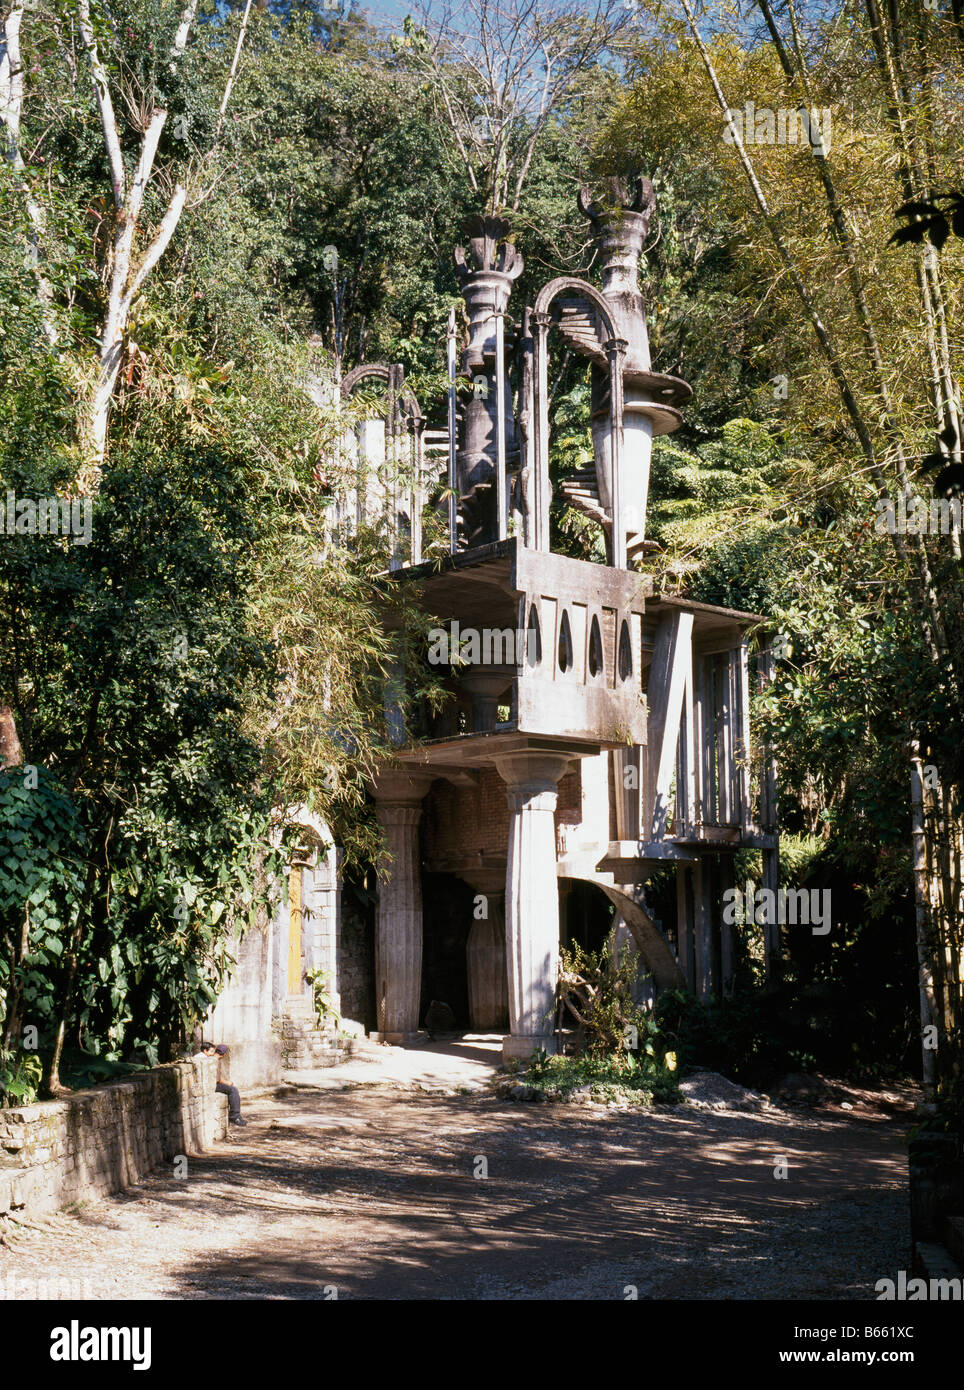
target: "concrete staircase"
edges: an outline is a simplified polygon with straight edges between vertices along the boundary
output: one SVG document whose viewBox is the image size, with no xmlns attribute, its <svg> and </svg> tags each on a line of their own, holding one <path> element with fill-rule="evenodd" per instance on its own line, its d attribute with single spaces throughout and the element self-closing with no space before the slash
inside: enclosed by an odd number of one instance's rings
<svg viewBox="0 0 964 1390">
<path fill-rule="evenodd" d="M 559 490 L 569 505 L 603 527 L 607 532 L 610 525 L 609 511 L 600 503 L 595 467 L 591 466 L 573 473 L 562 479 L 559 485 Z M 637 534 L 627 535 L 627 555 L 630 560 L 638 555 L 652 553 L 660 548 L 658 544 Z"/>
<path fill-rule="evenodd" d="M 296 1071 L 316 1069 L 335 1066 L 350 1059 L 379 1056 L 378 1045 L 361 1036 L 347 1036 L 339 1031 L 333 1020 L 323 1026 L 319 1022 L 310 995 L 288 996 L 283 1015 L 273 1021 L 273 1029 L 281 1041 L 283 1069 Z"/>
<path fill-rule="evenodd" d="M 583 298 L 558 299 L 559 318 L 558 325 L 560 333 L 575 351 L 594 360 L 600 365 L 606 365 L 607 359 L 604 344 L 609 335 L 604 329 L 591 302 Z"/>
</svg>

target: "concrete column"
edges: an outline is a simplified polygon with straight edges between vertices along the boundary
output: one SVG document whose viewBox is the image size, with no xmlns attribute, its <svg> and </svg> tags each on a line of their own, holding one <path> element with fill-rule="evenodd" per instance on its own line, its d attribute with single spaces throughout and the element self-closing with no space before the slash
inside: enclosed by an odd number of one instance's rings
<svg viewBox="0 0 964 1390">
<path fill-rule="evenodd" d="M 710 867 L 701 856 L 693 864 L 691 870 L 692 877 L 695 960 L 695 991 L 702 1002 L 708 1002 L 714 990 L 711 931 Z"/>
<path fill-rule="evenodd" d="M 383 833 L 385 849 L 391 859 L 379 873 L 379 893 L 376 920 L 375 964 L 376 1011 L 379 1040 L 398 1044 L 417 1036 L 420 1005 L 422 958 L 422 900 L 418 831 L 422 802 L 432 778 L 392 771 L 379 774 L 375 784 L 376 816 Z"/>
<path fill-rule="evenodd" d="M 503 1043 L 503 1057 L 527 1057 L 540 1048 L 551 1053 L 555 1047 L 554 1027 L 559 948 L 559 914 L 554 816 L 558 782 L 568 767 L 569 759 L 561 755 L 518 753 L 496 759 L 496 767 L 506 783 L 510 817 L 506 887 L 506 934 L 510 1035 Z"/>
<path fill-rule="evenodd" d="M 340 1014 L 340 887 L 338 869 L 338 852 L 334 846 L 321 846 L 318 851 L 317 861 L 310 877 L 310 886 L 306 887 L 305 900 L 312 912 L 307 924 L 311 967 L 325 972 L 328 977 L 328 994 L 336 1011 Z"/>
<path fill-rule="evenodd" d="M 734 887 L 734 873 L 733 860 L 730 855 L 721 855 L 719 861 L 718 888 L 714 904 L 714 911 L 720 922 L 720 987 L 723 997 L 732 997 L 737 964 L 737 937 L 734 925 L 724 920 L 723 904 L 726 892 Z"/>
<path fill-rule="evenodd" d="M 686 986 L 691 992 L 696 992 L 693 896 L 691 878 L 691 865 L 680 863 L 676 868 L 677 906 L 677 959 L 686 981 Z"/>
</svg>

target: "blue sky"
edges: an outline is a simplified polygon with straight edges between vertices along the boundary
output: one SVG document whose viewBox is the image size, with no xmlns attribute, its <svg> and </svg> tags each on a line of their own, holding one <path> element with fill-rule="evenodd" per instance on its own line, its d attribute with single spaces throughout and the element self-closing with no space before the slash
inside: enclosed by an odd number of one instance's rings
<svg viewBox="0 0 964 1390">
<path fill-rule="evenodd" d="M 378 25 L 391 23 L 400 28 L 406 14 L 410 13 L 416 18 L 416 9 L 411 0 L 360 0 L 356 0 L 355 7 L 366 11 L 372 23 Z M 435 5 L 434 0 L 429 0 L 431 8 L 441 8 Z M 457 8 L 453 2 L 452 9 Z"/>
<path fill-rule="evenodd" d="M 374 0 L 361 6 L 367 13 L 372 23 L 379 25 L 387 21 L 400 25 L 406 14 L 412 11 L 410 0 Z"/>
</svg>

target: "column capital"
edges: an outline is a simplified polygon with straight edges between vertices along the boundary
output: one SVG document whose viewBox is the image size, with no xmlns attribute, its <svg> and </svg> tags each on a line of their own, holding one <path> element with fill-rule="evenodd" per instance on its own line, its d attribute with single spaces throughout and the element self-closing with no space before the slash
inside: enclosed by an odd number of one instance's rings
<svg viewBox="0 0 964 1390">
<path fill-rule="evenodd" d="M 568 769 L 571 759 L 568 755 L 522 752 L 503 755 L 495 759 L 496 768 L 506 784 L 511 808 L 518 809 L 524 804 L 531 804 L 534 799 L 551 796 L 551 802 L 538 809 L 554 809 L 558 782 Z M 518 806 L 513 806 L 513 798 L 520 798 Z"/>
<path fill-rule="evenodd" d="M 435 778 L 433 774 L 422 771 L 397 768 L 383 768 L 378 771 L 371 780 L 370 789 L 379 807 L 393 805 L 419 807 Z"/>
<path fill-rule="evenodd" d="M 528 783 L 516 786 L 512 786 L 507 789 L 507 800 L 510 811 L 519 811 L 523 809 L 554 812 L 557 804 L 557 790 L 555 786 L 550 789 L 545 789 L 538 783 Z"/>
</svg>

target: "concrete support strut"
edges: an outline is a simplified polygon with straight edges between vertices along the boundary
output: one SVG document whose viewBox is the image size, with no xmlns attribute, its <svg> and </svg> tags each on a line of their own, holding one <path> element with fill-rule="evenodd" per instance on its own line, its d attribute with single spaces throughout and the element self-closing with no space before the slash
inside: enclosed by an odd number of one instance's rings
<svg viewBox="0 0 964 1390">
<path fill-rule="evenodd" d="M 412 1039 L 418 1032 L 422 959 L 422 903 L 418 832 L 422 800 L 432 780 L 393 772 L 380 773 L 375 786 L 376 814 L 391 861 L 380 879 L 376 926 L 375 957 L 378 1040 L 397 1043 Z"/>
<path fill-rule="evenodd" d="M 570 760 L 561 755 L 520 753 L 496 759 L 496 766 L 506 784 L 510 818 L 506 888 L 506 938 L 510 1033 L 503 1045 L 503 1057 L 527 1058 L 537 1049 L 555 1051 L 554 1023 L 559 951 L 559 913 L 554 815 L 558 783 Z"/>
</svg>

